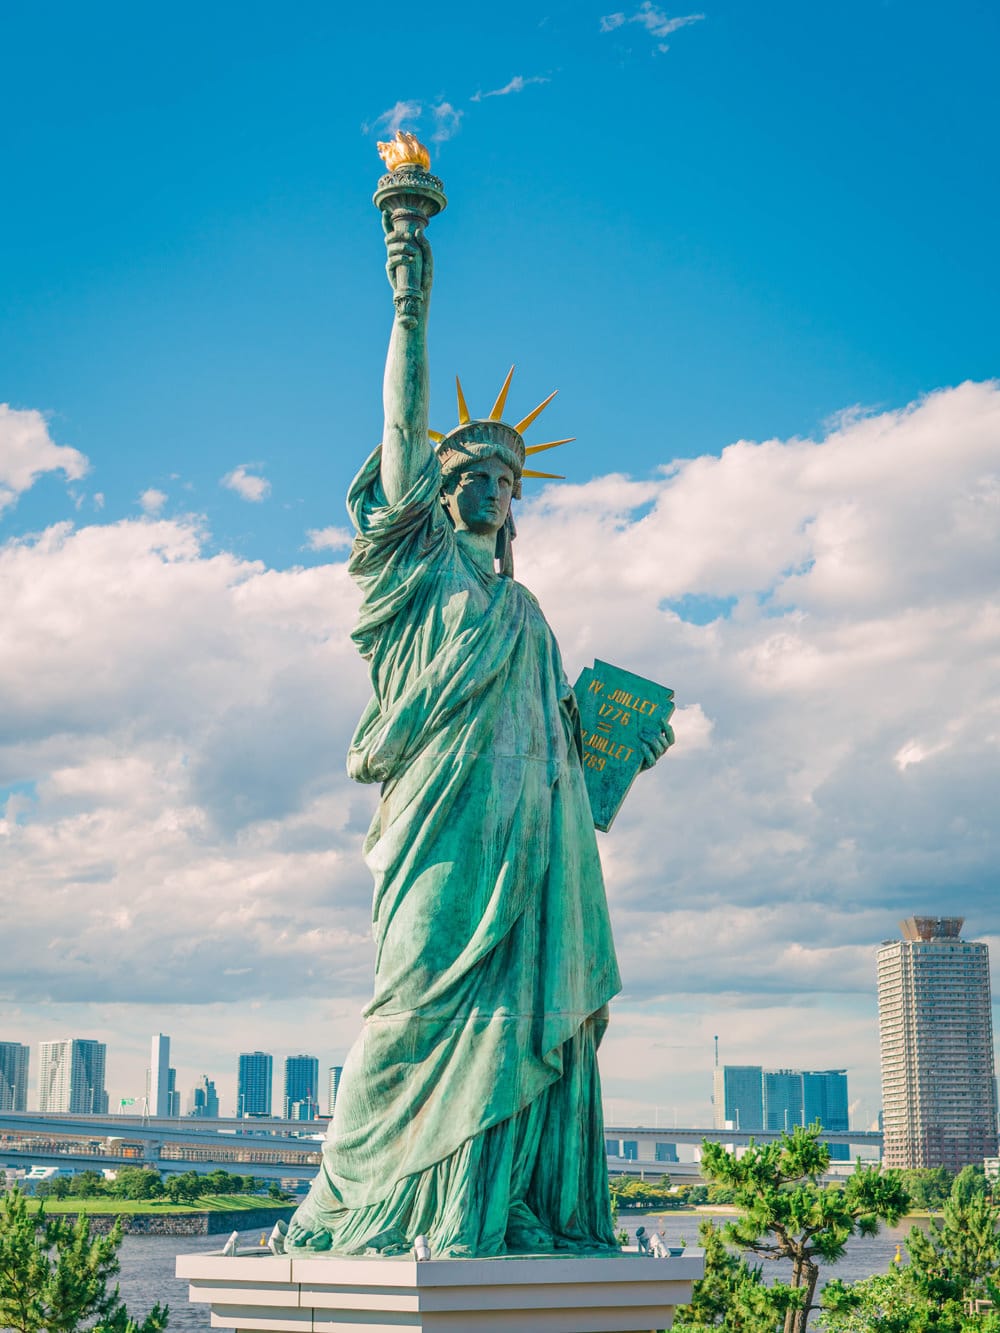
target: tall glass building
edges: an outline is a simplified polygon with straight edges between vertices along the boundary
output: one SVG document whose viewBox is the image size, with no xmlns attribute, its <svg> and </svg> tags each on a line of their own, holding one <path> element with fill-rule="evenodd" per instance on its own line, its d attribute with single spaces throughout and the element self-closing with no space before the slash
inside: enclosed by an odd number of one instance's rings
<svg viewBox="0 0 1000 1333">
<path fill-rule="evenodd" d="M 944 1167 L 953 1171 L 997 1154 L 997 1117 L 988 951 L 987 944 L 962 939 L 963 918 L 914 917 L 901 923 L 902 940 L 884 942 L 877 952 L 877 967 L 884 1137 L 883 1160 L 888 1168 Z"/>
<path fill-rule="evenodd" d="M 344 1066 L 336 1065 L 328 1068 L 327 1103 L 327 1115 L 333 1117 Z"/>
<path fill-rule="evenodd" d="M 848 1087 L 846 1070 L 803 1071 L 803 1124 L 809 1125 L 817 1121 L 828 1131 L 846 1131 L 850 1129 Z M 849 1161 L 851 1156 L 850 1144 L 829 1144 L 829 1149 L 832 1161 Z"/>
<path fill-rule="evenodd" d="M 789 1069 L 778 1069 L 764 1071 L 764 1096 L 765 1128 L 770 1131 L 788 1131 L 803 1124 L 803 1077 L 801 1071 Z"/>
<path fill-rule="evenodd" d="M 725 1065 L 714 1069 L 713 1103 L 715 1128 L 721 1129 L 730 1128 L 743 1131 L 756 1131 L 764 1128 L 762 1066 Z"/>
<path fill-rule="evenodd" d="M 824 1129 L 834 1131 L 849 1130 L 847 1080 L 846 1070 L 803 1071 L 796 1069 L 763 1069 L 759 1066 L 734 1066 L 728 1065 L 714 1070 L 715 1128 L 730 1128 L 745 1131 L 789 1131 L 798 1126 L 807 1126 L 818 1120 Z M 850 1145 L 832 1144 L 829 1148 L 832 1161 L 850 1160 Z"/>
<path fill-rule="evenodd" d="M 285 1119 L 314 1120 L 319 1112 L 319 1063 L 318 1058 L 303 1054 L 286 1058 L 284 1068 L 284 1090 L 283 1113 Z"/>
<path fill-rule="evenodd" d="M 29 1059 L 29 1047 L 16 1042 L 0 1042 L 0 1111 L 26 1111 L 26 1102 Z"/>
<path fill-rule="evenodd" d="M 249 1053 L 241 1053 L 239 1057 L 236 1113 L 239 1118 L 254 1116 L 270 1117 L 272 1105 L 273 1061 L 272 1054 L 256 1051 Z"/>
</svg>

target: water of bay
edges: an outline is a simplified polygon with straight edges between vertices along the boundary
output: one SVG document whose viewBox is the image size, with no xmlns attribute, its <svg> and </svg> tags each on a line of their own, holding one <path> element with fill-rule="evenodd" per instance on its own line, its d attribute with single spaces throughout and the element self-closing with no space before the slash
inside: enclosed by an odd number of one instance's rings
<svg viewBox="0 0 1000 1333">
<path fill-rule="evenodd" d="M 157 1301 L 170 1305 L 170 1333 L 203 1333 L 211 1327 L 207 1305 L 189 1303 L 187 1283 L 174 1277 L 175 1260 L 178 1254 L 219 1252 L 225 1237 L 154 1237 L 126 1236 L 122 1242 L 120 1283 L 122 1296 L 133 1315 L 144 1315 Z M 897 1247 L 909 1232 L 910 1223 L 884 1230 L 874 1238 L 851 1238 L 844 1258 L 838 1264 L 824 1267 L 822 1281 L 833 1275 L 849 1282 L 888 1270 L 895 1256 Z M 697 1245 L 699 1223 L 708 1215 L 651 1214 L 643 1215 L 622 1213 L 620 1223 L 633 1237 L 637 1226 L 644 1225 L 648 1231 L 659 1230 L 669 1244 Z M 262 1233 L 258 1230 L 239 1233 L 241 1247 L 256 1248 Z M 769 1263 L 764 1266 L 768 1277 L 789 1277 L 787 1265 Z"/>
</svg>

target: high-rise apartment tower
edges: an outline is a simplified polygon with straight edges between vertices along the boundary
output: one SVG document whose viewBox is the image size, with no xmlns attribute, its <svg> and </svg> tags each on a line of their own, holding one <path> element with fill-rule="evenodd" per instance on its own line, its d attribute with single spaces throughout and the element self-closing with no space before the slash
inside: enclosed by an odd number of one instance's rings
<svg viewBox="0 0 1000 1333">
<path fill-rule="evenodd" d="M 314 1120 L 319 1112 L 319 1060 L 315 1057 L 301 1054 L 286 1058 L 284 1068 L 284 1091 L 283 1114 L 286 1119 Z"/>
<path fill-rule="evenodd" d="M 0 1042 L 0 1111 L 25 1111 L 27 1088 L 29 1056 L 29 1047 L 16 1042 Z"/>
<path fill-rule="evenodd" d="M 256 1051 L 251 1053 L 243 1053 L 239 1055 L 237 1101 L 237 1117 L 255 1116 L 270 1117 L 272 1102 L 273 1061 L 272 1054 Z"/>
<path fill-rule="evenodd" d="M 106 1044 L 88 1039 L 67 1039 L 59 1041 L 40 1043 L 39 1092 L 39 1110 L 44 1112 L 107 1114 L 108 1098 L 105 1085 Z"/>
<path fill-rule="evenodd" d="M 901 923 L 902 940 L 884 942 L 878 951 L 877 965 L 884 1132 L 883 1160 L 888 1168 L 944 1167 L 953 1171 L 997 1153 L 997 1119 L 988 952 L 986 944 L 961 939 L 963 918 L 912 917 Z"/>
<path fill-rule="evenodd" d="M 328 1068 L 327 1105 L 327 1115 L 333 1117 L 344 1066 L 336 1065 Z"/>
</svg>

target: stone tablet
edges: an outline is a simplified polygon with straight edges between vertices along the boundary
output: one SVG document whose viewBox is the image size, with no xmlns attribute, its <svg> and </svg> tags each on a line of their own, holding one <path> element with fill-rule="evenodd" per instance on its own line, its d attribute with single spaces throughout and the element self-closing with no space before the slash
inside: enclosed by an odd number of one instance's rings
<svg viewBox="0 0 1000 1333">
<path fill-rule="evenodd" d="M 581 719 L 584 773 L 596 829 L 608 831 L 644 761 L 638 737 L 645 723 L 658 722 L 665 713 L 668 718 L 672 710 L 673 690 L 596 659 L 593 668 L 584 668 L 574 687 Z"/>
</svg>

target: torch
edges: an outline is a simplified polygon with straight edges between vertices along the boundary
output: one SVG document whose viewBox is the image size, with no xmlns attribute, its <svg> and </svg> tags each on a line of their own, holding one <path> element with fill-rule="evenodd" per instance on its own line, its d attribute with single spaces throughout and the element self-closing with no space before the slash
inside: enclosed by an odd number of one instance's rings
<svg viewBox="0 0 1000 1333">
<path fill-rule="evenodd" d="M 389 171 L 380 180 L 372 200 L 383 216 L 386 231 L 403 239 L 412 239 L 418 230 L 425 229 L 430 219 L 445 208 L 447 202 L 442 181 L 429 172 L 430 161 L 428 151 L 413 135 L 400 130 L 392 141 L 378 144 L 378 151 Z M 406 329 L 415 327 L 420 306 L 424 299 L 419 280 L 411 264 L 400 264 L 393 270 L 394 302 L 401 322 Z"/>
</svg>

